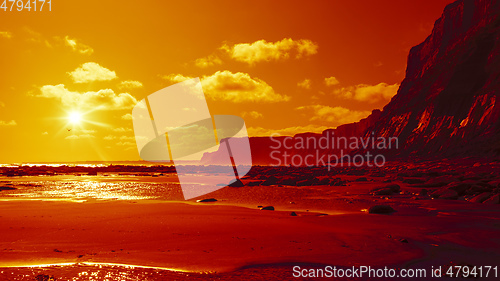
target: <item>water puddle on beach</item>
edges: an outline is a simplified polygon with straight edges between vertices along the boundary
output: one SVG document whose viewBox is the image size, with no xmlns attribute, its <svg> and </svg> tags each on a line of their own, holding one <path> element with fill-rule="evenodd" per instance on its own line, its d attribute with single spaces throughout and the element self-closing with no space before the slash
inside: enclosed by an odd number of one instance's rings
<svg viewBox="0 0 500 281">
<path fill-rule="evenodd" d="M 68 281 L 90 280 L 95 281 L 146 281 L 169 280 L 258 280 L 289 280 L 291 276 L 291 268 L 287 266 L 253 267 L 231 272 L 221 273 L 203 273 L 179 271 L 172 269 L 152 267 L 102 263 L 68 263 L 66 264 L 59 264 L 36 266 L 8 267 L 0 268 L 0 280 L 19 281 L 47 280 Z M 296 280 L 302 280 L 302 278 L 293 278 Z"/>
</svg>

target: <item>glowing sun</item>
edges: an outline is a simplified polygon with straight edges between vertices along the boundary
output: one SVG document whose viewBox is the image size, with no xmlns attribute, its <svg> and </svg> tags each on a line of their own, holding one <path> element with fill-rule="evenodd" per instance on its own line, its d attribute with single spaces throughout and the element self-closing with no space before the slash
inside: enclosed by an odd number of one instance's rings
<svg viewBox="0 0 500 281">
<path fill-rule="evenodd" d="M 68 116 L 67 118 L 71 124 L 76 125 L 80 124 L 82 120 L 82 115 L 78 112 L 71 112 Z"/>
</svg>

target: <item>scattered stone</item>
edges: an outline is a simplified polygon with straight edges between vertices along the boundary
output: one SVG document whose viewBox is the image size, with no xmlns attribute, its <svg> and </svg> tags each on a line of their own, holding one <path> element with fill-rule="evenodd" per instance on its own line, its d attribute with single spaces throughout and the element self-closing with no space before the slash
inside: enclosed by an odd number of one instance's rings
<svg viewBox="0 0 500 281">
<path fill-rule="evenodd" d="M 400 186 L 396 184 L 390 184 L 385 186 L 376 188 L 371 191 L 374 195 L 391 195 L 394 193 L 400 193 Z"/>
<path fill-rule="evenodd" d="M 408 178 L 404 180 L 403 179 L 403 183 L 412 184 L 421 184 L 425 183 L 425 180 L 420 179 L 416 178 Z"/>
<path fill-rule="evenodd" d="M 267 210 L 274 211 L 275 210 L 273 206 L 266 206 L 259 209 L 262 210 Z"/>
<path fill-rule="evenodd" d="M 0 186 L 0 191 L 7 190 L 15 190 L 16 188 L 9 186 Z"/>
<path fill-rule="evenodd" d="M 471 202 L 477 203 L 481 203 L 485 201 L 490 197 L 491 193 L 489 192 L 484 192 L 476 196 L 469 200 Z"/>
<path fill-rule="evenodd" d="M 436 198 L 442 199 L 455 200 L 459 197 L 456 191 L 452 190 L 445 190 Z"/>
<path fill-rule="evenodd" d="M 456 193 L 460 196 L 464 194 L 471 186 L 471 184 L 466 183 L 452 182 L 446 186 L 447 189 L 456 191 Z"/>
<path fill-rule="evenodd" d="M 358 178 L 354 181 L 357 182 L 365 182 L 369 180 L 365 177 L 361 177 L 359 178 Z"/>
<path fill-rule="evenodd" d="M 261 183 L 261 185 L 266 186 L 276 185 L 278 182 L 278 178 L 277 178 L 274 176 L 270 176 L 270 177 L 265 180 L 265 181 Z"/>
<path fill-rule="evenodd" d="M 248 182 L 247 185 L 248 186 L 257 186 L 262 185 L 260 184 L 264 181 L 250 181 L 252 182 Z"/>
<path fill-rule="evenodd" d="M 376 205 L 371 207 L 370 207 L 368 211 L 371 214 L 387 214 L 395 212 L 395 210 L 391 207 L 387 205 Z"/>
<path fill-rule="evenodd" d="M 500 204 L 500 194 L 497 194 L 484 201 L 483 200 L 483 204 Z"/>
<path fill-rule="evenodd" d="M 219 201 L 217 199 L 213 198 L 209 198 L 205 199 L 197 200 L 196 202 L 200 203 L 213 202 Z"/>
<path fill-rule="evenodd" d="M 290 215 L 291 216 L 297 216 L 297 214 L 296 213 L 292 211 Z"/>
</svg>

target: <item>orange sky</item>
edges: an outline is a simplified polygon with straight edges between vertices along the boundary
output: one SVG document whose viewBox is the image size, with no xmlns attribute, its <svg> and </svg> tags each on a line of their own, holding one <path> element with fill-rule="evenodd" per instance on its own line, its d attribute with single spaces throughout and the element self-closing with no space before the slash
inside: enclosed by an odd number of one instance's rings
<svg viewBox="0 0 500 281">
<path fill-rule="evenodd" d="M 365 117 L 372 109 L 381 108 L 389 101 L 403 78 L 409 49 L 424 40 L 449 0 L 381 1 L 181 1 L 72 1 L 52 0 L 52 12 L 0 11 L 0 163 L 102 160 L 139 160 L 132 129 L 132 121 L 126 118 L 135 102 L 160 89 L 188 77 L 201 77 L 211 114 L 229 114 L 243 116 L 251 136 L 279 133 L 288 135 L 306 131 L 317 132 Z M 73 110 L 83 113 L 84 122 L 69 125 L 67 117 Z"/>
</svg>

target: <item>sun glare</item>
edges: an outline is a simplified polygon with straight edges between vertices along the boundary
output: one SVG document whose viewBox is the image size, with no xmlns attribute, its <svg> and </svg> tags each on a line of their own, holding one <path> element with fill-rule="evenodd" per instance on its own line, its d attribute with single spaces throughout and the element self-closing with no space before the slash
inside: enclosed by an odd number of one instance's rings
<svg viewBox="0 0 500 281">
<path fill-rule="evenodd" d="M 74 125 L 76 125 L 80 123 L 82 119 L 82 115 L 78 112 L 71 112 L 68 117 L 69 122 Z"/>
</svg>

